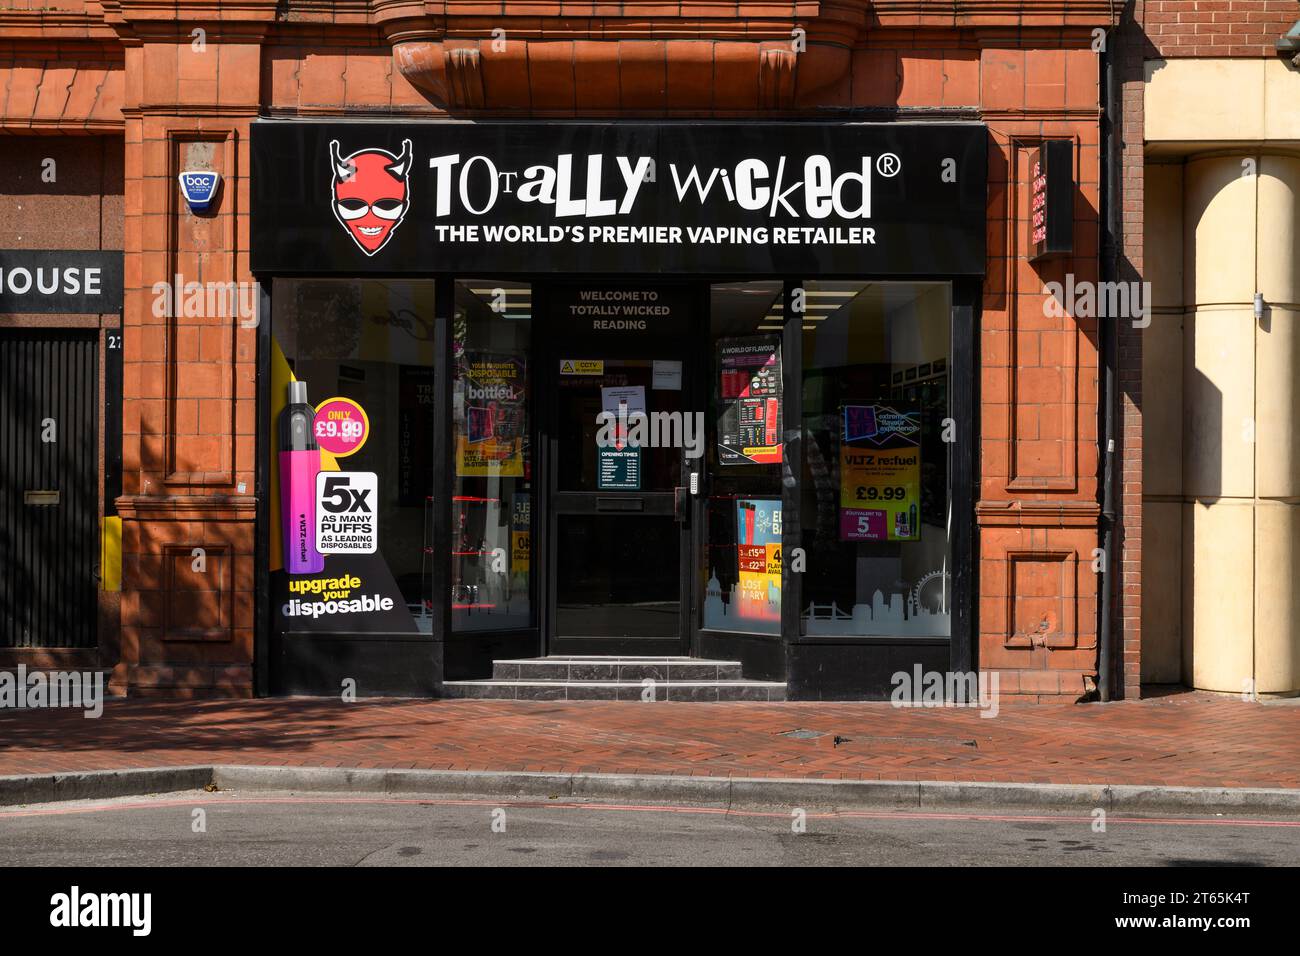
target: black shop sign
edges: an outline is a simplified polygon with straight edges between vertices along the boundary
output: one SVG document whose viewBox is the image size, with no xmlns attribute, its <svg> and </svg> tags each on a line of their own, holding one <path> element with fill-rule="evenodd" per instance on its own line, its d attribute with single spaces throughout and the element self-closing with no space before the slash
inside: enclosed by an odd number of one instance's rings
<svg viewBox="0 0 1300 956">
<path fill-rule="evenodd" d="M 458 272 L 495 273 L 674 273 L 912 275 L 980 275 L 985 270 L 986 128 L 978 124 L 766 124 L 296 123 L 258 122 L 252 130 L 252 268 L 259 273 L 341 274 Z"/>
<path fill-rule="evenodd" d="M 0 314 L 115 314 L 121 310 L 123 299 L 123 253 L 119 251 L 89 250 L 0 250 Z"/>
</svg>

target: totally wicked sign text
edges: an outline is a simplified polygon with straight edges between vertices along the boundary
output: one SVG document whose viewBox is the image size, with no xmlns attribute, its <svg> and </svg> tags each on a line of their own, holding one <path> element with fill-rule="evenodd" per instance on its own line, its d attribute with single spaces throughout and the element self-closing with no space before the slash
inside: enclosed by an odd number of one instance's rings
<svg viewBox="0 0 1300 956">
<path fill-rule="evenodd" d="M 338 272 L 413 272 L 477 270 L 572 272 L 787 272 L 912 275 L 979 274 L 984 268 L 985 130 L 976 124 L 494 124 L 256 124 L 253 135 L 253 267 L 259 271 Z"/>
</svg>

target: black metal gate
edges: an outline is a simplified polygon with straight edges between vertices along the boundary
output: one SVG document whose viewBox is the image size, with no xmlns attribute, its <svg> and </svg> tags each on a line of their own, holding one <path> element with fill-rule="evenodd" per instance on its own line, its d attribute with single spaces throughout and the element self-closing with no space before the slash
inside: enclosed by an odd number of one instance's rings
<svg viewBox="0 0 1300 956">
<path fill-rule="evenodd" d="M 98 336 L 95 330 L 0 329 L 0 647 L 95 647 L 99 553 L 97 465 L 98 388 Z"/>
</svg>

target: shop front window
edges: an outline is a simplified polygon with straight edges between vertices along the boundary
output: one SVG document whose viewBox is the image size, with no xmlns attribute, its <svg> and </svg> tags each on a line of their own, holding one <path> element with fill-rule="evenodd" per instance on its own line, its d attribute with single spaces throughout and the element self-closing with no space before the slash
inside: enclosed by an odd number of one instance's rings
<svg viewBox="0 0 1300 956">
<path fill-rule="evenodd" d="M 803 394 L 804 458 L 801 509 L 806 568 L 802 580 L 801 632 L 806 635 L 950 637 L 952 582 L 948 453 L 951 430 L 948 381 L 951 358 L 950 286 L 945 283 L 880 283 L 812 281 L 804 283 L 803 344 Z"/>
<path fill-rule="evenodd" d="M 533 624 L 532 597 L 534 485 L 530 406 L 532 291 L 529 283 L 486 279 L 456 281 L 453 337 L 453 384 L 454 468 L 451 529 L 452 629 L 463 632 L 524 628 Z"/>
<path fill-rule="evenodd" d="M 432 530 L 432 439 L 436 425 L 433 383 L 434 349 L 434 285 L 433 281 L 279 280 L 274 281 L 270 397 L 272 538 L 270 561 L 279 627 L 294 632 L 431 632 Z"/>
<path fill-rule="evenodd" d="M 706 629 L 779 635 L 781 628 L 781 475 L 783 455 L 781 324 L 783 284 L 778 281 L 714 284 L 710 291 L 710 412 L 712 435 L 706 455 L 707 495 L 703 557 L 704 598 L 700 625 Z"/>
</svg>

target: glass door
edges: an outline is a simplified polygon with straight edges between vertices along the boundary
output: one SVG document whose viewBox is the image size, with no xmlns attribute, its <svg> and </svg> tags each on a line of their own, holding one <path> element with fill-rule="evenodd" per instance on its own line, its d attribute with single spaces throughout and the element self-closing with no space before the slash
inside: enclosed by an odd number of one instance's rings
<svg viewBox="0 0 1300 956">
<path fill-rule="evenodd" d="M 703 446 L 703 420 L 693 406 L 689 348 L 680 328 L 686 324 L 690 296 L 656 288 L 580 288 L 557 289 L 551 300 L 551 355 L 547 372 L 552 399 L 550 420 L 551 622 L 550 654 L 684 654 L 688 632 L 686 613 L 689 606 L 689 467 Z"/>
</svg>

